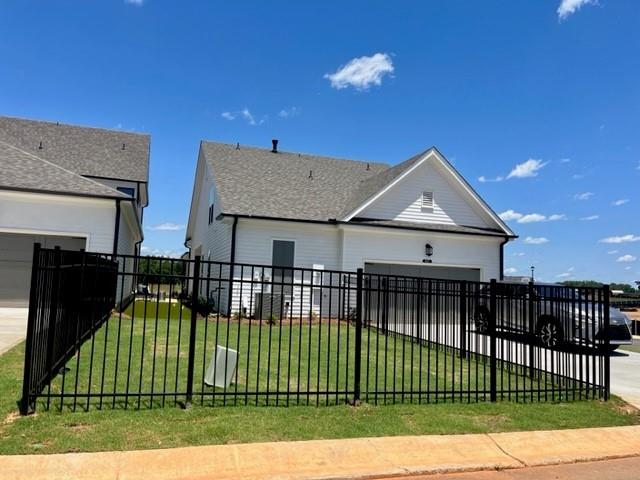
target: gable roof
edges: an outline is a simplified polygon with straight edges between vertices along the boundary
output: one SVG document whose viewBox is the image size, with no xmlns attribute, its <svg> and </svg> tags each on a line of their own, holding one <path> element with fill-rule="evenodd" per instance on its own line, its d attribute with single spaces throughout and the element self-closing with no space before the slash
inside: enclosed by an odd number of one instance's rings
<svg viewBox="0 0 640 480">
<path fill-rule="evenodd" d="M 31 120 L 8 117 L 0 117 L 0 140 L 6 143 L 79 175 L 148 182 L 149 147 L 151 139 L 149 135 Z"/>
<path fill-rule="evenodd" d="M 223 213 L 228 214 L 322 221 L 339 218 L 360 182 L 388 169 L 385 164 L 349 160 L 313 155 L 285 152 L 272 153 L 270 149 L 264 149 L 203 141 L 200 146 L 205 159 L 215 179 Z"/>
<path fill-rule="evenodd" d="M 81 176 L 0 140 L 0 162 L 2 166 L 2 175 L 0 175 L 0 189 L 37 191 L 46 192 L 65 193 L 73 195 L 92 196 L 106 198 L 129 198 L 128 196 L 112 188 L 90 179 Z"/>
<path fill-rule="evenodd" d="M 341 223 L 351 221 L 359 211 L 433 154 L 438 158 L 471 199 L 493 219 L 498 229 L 474 229 L 468 233 L 516 236 L 511 230 L 437 150 L 432 147 L 392 167 L 382 163 L 374 163 L 287 152 L 272 153 L 270 149 L 264 149 L 203 141 L 201 145 L 201 152 L 214 177 L 223 215 L 234 215 L 312 221 L 324 221 L 337 220 Z M 387 221 L 367 224 L 381 226 L 410 228 L 416 224 L 392 225 Z M 460 232 L 459 226 L 433 227 L 443 231 Z"/>
</svg>

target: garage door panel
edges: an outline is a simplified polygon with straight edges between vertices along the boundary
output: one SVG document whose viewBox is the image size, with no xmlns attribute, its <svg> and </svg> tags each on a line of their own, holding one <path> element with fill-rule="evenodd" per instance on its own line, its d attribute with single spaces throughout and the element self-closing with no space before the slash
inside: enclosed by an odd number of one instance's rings
<svg viewBox="0 0 640 480">
<path fill-rule="evenodd" d="M 28 306 L 33 248 L 34 243 L 39 243 L 45 248 L 52 248 L 59 245 L 62 249 L 77 250 L 85 247 L 85 239 L 74 237 L 48 236 L 5 233 L 0 233 L 0 307 L 21 307 Z"/>
<path fill-rule="evenodd" d="M 432 265 L 398 264 L 384 263 L 365 263 L 365 272 L 369 273 L 387 275 L 398 275 L 414 277 L 451 280 L 481 281 L 480 269 L 457 267 L 448 267 Z"/>
</svg>

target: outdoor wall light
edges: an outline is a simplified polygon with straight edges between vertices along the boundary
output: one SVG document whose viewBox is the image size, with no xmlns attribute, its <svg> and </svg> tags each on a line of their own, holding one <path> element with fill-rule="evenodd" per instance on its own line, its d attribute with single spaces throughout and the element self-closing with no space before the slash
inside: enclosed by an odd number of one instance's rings
<svg viewBox="0 0 640 480">
<path fill-rule="evenodd" d="M 431 245 L 427 243 L 425 246 L 425 254 L 427 257 L 431 257 L 433 254 L 433 248 Z"/>
<path fill-rule="evenodd" d="M 429 244 L 427 243 L 425 246 L 425 254 L 426 258 L 423 259 L 423 263 L 431 263 L 432 261 L 430 257 L 433 255 L 433 247 Z"/>
</svg>

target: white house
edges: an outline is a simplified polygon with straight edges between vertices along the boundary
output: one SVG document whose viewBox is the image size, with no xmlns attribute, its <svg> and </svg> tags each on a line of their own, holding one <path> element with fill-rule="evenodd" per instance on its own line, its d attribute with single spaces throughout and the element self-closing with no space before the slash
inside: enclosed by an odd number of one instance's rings
<svg viewBox="0 0 640 480">
<path fill-rule="evenodd" d="M 348 271 L 363 268 L 365 272 L 437 278 L 487 281 L 493 278 L 500 279 L 503 271 L 503 246 L 516 236 L 509 228 L 442 155 L 436 148 L 430 148 L 395 166 L 278 151 L 276 139 L 271 150 L 202 141 L 200 148 L 186 236 L 192 259 L 197 255 L 213 261 Z M 222 296 L 219 307 L 223 311 L 229 301 Z M 238 293 L 234 288 L 234 310 Z M 433 253 L 427 256 L 427 244 Z"/>
<path fill-rule="evenodd" d="M 36 241 L 49 248 L 59 246 L 64 249 L 85 249 L 93 252 L 127 254 L 136 253 L 143 238 L 142 223 L 143 208 L 148 205 L 148 188 L 149 136 L 124 132 L 5 117 L 0 117 L 0 239 L 0 306 L 24 306 L 28 303 L 33 246 Z"/>
</svg>

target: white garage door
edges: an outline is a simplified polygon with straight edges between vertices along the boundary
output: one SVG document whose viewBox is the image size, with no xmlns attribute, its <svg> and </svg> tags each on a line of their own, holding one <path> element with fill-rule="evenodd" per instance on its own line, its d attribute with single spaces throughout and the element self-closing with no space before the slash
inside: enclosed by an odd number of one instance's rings
<svg viewBox="0 0 640 480">
<path fill-rule="evenodd" d="M 480 273 L 480 269 L 453 267 L 446 267 L 430 265 L 415 265 L 397 264 L 375 263 L 365 263 L 365 272 L 369 273 L 389 275 L 398 275 L 415 277 L 454 280 L 480 281 L 481 277 Z"/>
<path fill-rule="evenodd" d="M 21 234 L 0 233 L 0 307 L 23 307 L 28 306 L 33 248 L 34 243 L 39 242 L 43 248 L 52 248 L 59 245 L 62 249 L 77 250 L 85 247 L 85 239 L 76 237 L 44 236 Z"/>
</svg>

